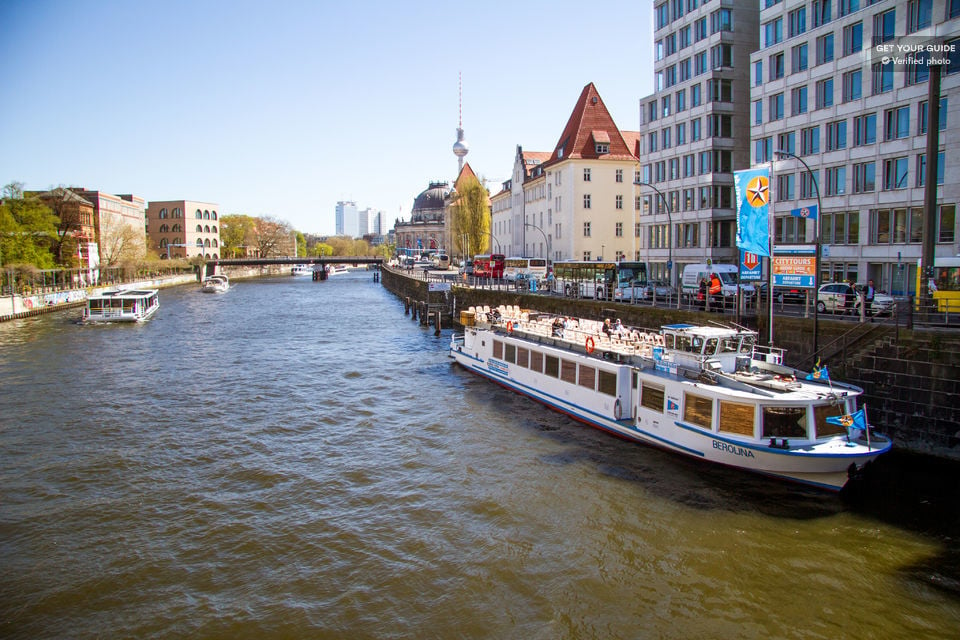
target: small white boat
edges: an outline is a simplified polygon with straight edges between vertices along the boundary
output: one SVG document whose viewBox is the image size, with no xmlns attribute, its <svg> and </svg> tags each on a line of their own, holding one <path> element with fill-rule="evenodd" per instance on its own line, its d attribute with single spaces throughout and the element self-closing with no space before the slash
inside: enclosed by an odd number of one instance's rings
<svg viewBox="0 0 960 640">
<path fill-rule="evenodd" d="M 159 308 L 158 290 L 152 289 L 129 289 L 123 290 L 105 290 L 100 293 L 89 297 L 81 321 L 86 322 L 140 322 L 149 319 Z"/>
<path fill-rule="evenodd" d="M 346 265 L 341 264 L 339 265 L 327 265 L 327 275 L 336 275 L 350 272 Z"/>
<path fill-rule="evenodd" d="M 864 407 L 856 407 L 861 388 L 830 379 L 825 367 L 808 373 L 783 365 L 783 350 L 757 345 L 757 333 L 743 328 L 673 324 L 654 331 L 624 328 L 606 333 L 598 321 L 560 318 L 503 307 L 496 313 L 483 309 L 464 316 L 465 333 L 451 337 L 450 356 L 468 370 L 599 429 L 630 440 L 650 444 L 691 457 L 830 490 L 841 490 L 851 474 L 890 449 L 893 441 L 872 430 Z"/>
<path fill-rule="evenodd" d="M 230 285 L 228 276 L 223 275 L 215 275 L 205 278 L 201 284 L 201 291 L 205 293 L 223 293 L 229 290 Z"/>
<path fill-rule="evenodd" d="M 292 267 L 291 271 L 291 275 L 296 276 L 312 276 L 314 272 L 314 267 L 310 264 L 297 264 Z"/>
</svg>

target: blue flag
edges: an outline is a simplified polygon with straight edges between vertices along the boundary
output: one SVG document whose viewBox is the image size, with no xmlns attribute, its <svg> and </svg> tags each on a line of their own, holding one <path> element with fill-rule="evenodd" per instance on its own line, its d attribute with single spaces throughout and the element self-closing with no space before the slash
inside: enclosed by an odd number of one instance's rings
<svg viewBox="0 0 960 640">
<path fill-rule="evenodd" d="M 805 378 L 806 380 L 826 382 L 830 380 L 828 371 L 827 366 L 819 367 L 821 366 L 815 366 L 811 373 L 807 374 Z"/>
<path fill-rule="evenodd" d="M 734 176 L 737 213 L 737 224 L 736 245 L 744 251 L 763 256 L 770 256 L 769 241 L 769 203 L 770 197 L 769 168 L 735 171 Z"/>
<path fill-rule="evenodd" d="M 827 423 L 845 427 L 850 437 L 856 437 L 861 432 L 867 429 L 865 409 L 863 408 L 852 414 L 847 414 L 839 416 L 830 416 L 825 418 Z"/>
</svg>

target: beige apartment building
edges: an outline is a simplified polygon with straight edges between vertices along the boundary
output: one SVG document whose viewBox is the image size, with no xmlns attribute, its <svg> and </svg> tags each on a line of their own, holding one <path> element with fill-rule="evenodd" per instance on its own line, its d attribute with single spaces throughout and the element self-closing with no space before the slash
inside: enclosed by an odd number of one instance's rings
<svg viewBox="0 0 960 640">
<path fill-rule="evenodd" d="M 172 201 L 151 201 L 146 210 L 146 228 L 151 250 L 155 250 L 161 258 L 189 258 L 200 256 L 208 260 L 220 258 L 220 222 L 219 206 L 214 203 L 180 200 Z"/>
<path fill-rule="evenodd" d="M 145 223 L 145 199 L 129 194 L 115 195 L 96 190 L 69 188 L 73 193 L 90 203 L 93 208 L 99 266 L 114 266 L 132 260 L 138 260 L 144 257 L 146 248 Z"/>
<path fill-rule="evenodd" d="M 752 165 L 770 165 L 776 244 L 816 243 L 815 221 L 791 216 L 789 211 L 817 203 L 817 191 L 820 196 L 821 283 L 835 280 L 876 281 L 878 288 L 899 295 L 916 293 L 916 270 L 921 251 L 927 137 L 928 67 L 883 62 L 884 52 L 899 50 L 897 45 L 947 43 L 960 51 L 960 0 L 760 0 L 760 48 L 750 56 Z M 957 203 L 960 198 L 960 162 L 944 151 L 960 145 L 960 52 L 954 52 L 942 67 L 940 98 L 937 210 L 935 229 L 937 257 L 958 255 Z"/>
<path fill-rule="evenodd" d="M 635 209 L 631 204 L 635 198 L 633 179 L 638 163 L 634 154 L 636 135 L 620 131 L 607 110 L 595 86 L 591 83 L 584 87 L 552 152 L 525 152 L 518 146 L 514 161 L 513 177 L 491 198 L 493 243 L 503 254 L 532 257 L 549 257 L 552 261 L 567 260 L 629 259 L 637 254 L 638 246 L 633 230 L 636 223 Z"/>
</svg>

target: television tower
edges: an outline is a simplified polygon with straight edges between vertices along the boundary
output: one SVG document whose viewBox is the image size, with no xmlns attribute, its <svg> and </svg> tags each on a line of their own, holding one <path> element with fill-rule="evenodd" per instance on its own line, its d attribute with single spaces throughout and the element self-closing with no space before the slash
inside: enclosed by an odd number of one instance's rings
<svg viewBox="0 0 960 640">
<path fill-rule="evenodd" d="M 464 133 L 462 127 L 462 72 L 458 76 L 459 102 L 459 117 L 457 130 L 457 139 L 452 148 L 453 152 L 458 158 L 459 165 L 458 174 L 462 171 L 463 167 L 464 157 L 468 154 L 469 150 L 468 144 L 464 139 Z"/>
</svg>

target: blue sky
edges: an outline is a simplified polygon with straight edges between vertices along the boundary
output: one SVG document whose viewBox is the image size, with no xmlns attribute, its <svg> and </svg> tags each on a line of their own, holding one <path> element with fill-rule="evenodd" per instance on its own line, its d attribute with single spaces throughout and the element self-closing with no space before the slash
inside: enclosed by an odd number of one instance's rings
<svg viewBox="0 0 960 640">
<path fill-rule="evenodd" d="M 638 129 L 638 100 L 652 92 L 652 2 L 647 0 L 435 2 L 419 1 L 167 1 L 1 0 L 0 7 L 0 182 L 21 181 L 28 190 L 64 185 L 135 194 L 149 200 L 185 199 L 217 203 L 222 214 L 274 215 L 304 232 L 333 233 L 335 202 L 345 200 L 385 211 L 389 227 L 397 216 L 408 217 L 413 200 L 432 180 L 454 180 L 458 164 L 452 152 L 458 118 L 458 73 L 463 77 L 463 126 L 470 151 L 466 159 L 494 192 L 510 176 L 516 145 L 535 152 L 552 150 L 584 85 L 593 81 L 620 129 Z"/>
</svg>

